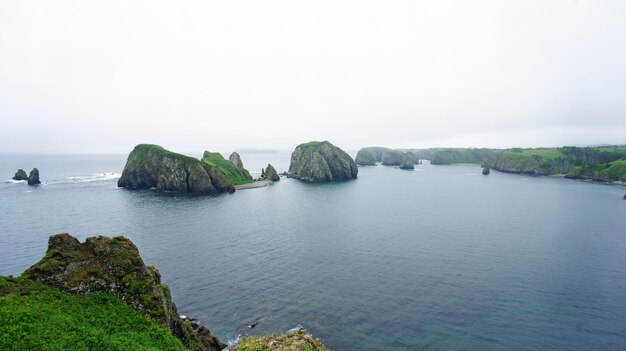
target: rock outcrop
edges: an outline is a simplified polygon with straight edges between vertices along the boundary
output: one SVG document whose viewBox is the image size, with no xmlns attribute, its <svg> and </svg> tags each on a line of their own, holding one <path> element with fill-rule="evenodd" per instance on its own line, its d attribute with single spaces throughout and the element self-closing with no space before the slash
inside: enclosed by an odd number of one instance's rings
<svg viewBox="0 0 626 351">
<path fill-rule="evenodd" d="M 401 151 L 395 150 L 388 150 L 383 153 L 382 158 L 382 163 L 383 165 L 392 166 L 401 166 L 405 158 L 405 154 Z"/>
<path fill-rule="evenodd" d="M 234 184 L 227 179 L 217 166 L 183 155 L 169 151 L 157 145 L 141 144 L 136 146 L 129 155 L 123 172 L 118 181 L 118 186 L 134 189 L 145 189 L 154 188 L 162 190 L 211 194 L 213 193 L 234 192 Z"/>
<path fill-rule="evenodd" d="M 28 180 L 28 176 L 24 170 L 22 169 L 18 169 L 18 171 L 17 171 L 12 179 L 15 180 L 21 181 L 22 180 Z"/>
<path fill-rule="evenodd" d="M 489 163 L 485 162 L 482 166 L 482 174 L 485 175 L 489 175 L 490 173 L 490 167 Z"/>
<path fill-rule="evenodd" d="M 224 176 L 227 182 L 237 185 L 248 183 L 253 181 L 253 179 L 249 172 L 244 167 L 237 153 L 238 163 L 242 166 L 240 167 L 231 161 L 225 159 L 219 152 L 214 152 L 204 151 L 203 157 L 201 161 L 212 167 L 216 167 Z"/>
<path fill-rule="evenodd" d="M 65 233 L 51 236 L 48 243 L 48 250 L 42 260 L 24 272 L 24 277 L 55 287 L 67 292 L 77 294 L 86 294 L 92 292 L 102 292 L 114 295 L 128 305 L 138 310 L 170 331 L 184 343 L 190 350 L 213 351 L 222 350 L 226 345 L 210 333 L 209 329 L 199 324 L 193 325 L 182 320 L 178 313 L 175 305 L 171 300 L 170 291 L 167 285 L 161 282 L 160 272 L 154 267 L 145 265 L 139 254 L 137 247 L 129 240 L 120 236 L 111 238 L 100 236 L 87 238 L 85 242 L 81 243 L 71 235 Z"/>
<path fill-rule="evenodd" d="M 33 168 L 31 171 L 27 180 L 28 185 L 37 185 L 41 184 L 39 176 L 39 172 L 37 168 Z"/>
<path fill-rule="evenodd" d="M 367 149 L 362 149 L 358 151 L 355 161 L 356 164 L 362 166 L 371 166 L 376 165 L 377 160 L 375 154 L 371 151 Z"/>
<path fill-rule="evenodd" d="M 237 152 L 233 152 L 229 157 L 229 161 L 233 163 L 236 167 L 240 169 L 244 169 L 243 163 L 240 156 Z"/>
<path fill-rule="evenodd" d="M 281 180 L 277 172 L 274 167 L 270 164 L 268 164 L 266 168 L 262 169 L 262 173 L 261 180 L 266 180 L 277 181 Z"/>
<path fill-rule="evenodd" d="M 358 167 L 352 158 L 344 151 L 327 141 L 321 142 L 311 142 L 298 145 L 292 154 L 288 175 L 289 177 L 309 182 L 323 182 L 347 180 L 356 178 L 358 173 Z"/>
<path fill-rule="evenodd" d="M 414 163 L 412 159 L 406 156 L 403 162 L 400 167 L 400 169 L 407 170 L 414 170 Z"/>
</svg>

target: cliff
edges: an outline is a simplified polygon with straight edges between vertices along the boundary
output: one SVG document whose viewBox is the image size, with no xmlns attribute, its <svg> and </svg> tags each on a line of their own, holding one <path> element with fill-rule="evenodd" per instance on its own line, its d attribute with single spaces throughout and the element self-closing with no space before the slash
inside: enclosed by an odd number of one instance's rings
<svg viewBox="0 0 626 351">
<path fill-rule="evenodd" d="M 491 163 L 492 168 L 505 172 L 541 175 L 564 174 L 567 178 L 584 179 L 607 182 L 616 181 L 626 181 L 626 146 L 607 146 L 605 147 L 571 147 L 528 149 L 515 149 L 503 150 L 497 153 Z"/>
<path fill-rule="evenodd" d="M 323 182 L 347 180 L 356 178 L 358 173 L 358 167 L 352 158 L 344 151 L 327 141 L 321 142 L 311 142 L 298 145 L 292 154 L 288 175 L 289 177 L 310 182 Z"/>
<path fill-rule="evenodd" d="M 377 160 L 376 157 L 373 152 L 370 151 L 365 149 L 360 149 L 362 150 L 359 150 L 355 159 L 355 163 L 358 165 L 363 166 L 371 166 L 376 165 Z"/>
<path fill-rule="evenodd" d="M 382 157 L 382 163 L 383 165 L 392 166 L 401 166 L 405 158 L 405 153 L 401 151 L 395 150 L 388 150 L 383 152 Z"/>
<path fill-rule="evenodd" d="M 208 194 L 234 191 L 233 181 L 227 179 L 219 168 L 209 163 L 190 157 L 169 151 L 157 145 L 141 144 L 136 146 L 129 155 L 121 176 L 118 181 L 118 186 L 134 189 L 144 189 L 155 188 L 161 190 L 184 192 L 203 193 Z"/>
<path fill-rule="evenodd" d="M 210 166 L 216 168 L 221 172 L 227 183 L 238 185 L 248 183 L 253 181 L 253 178 L 247 170 L 243 168 L 243 164 L 240 159 L 238 153 L 234 159 L 241 167 L 231 161 L 224 159 L 222 155 L 216 152 L 204 151 L 203 157 L 201 161 Z"/>
<path fill-rule="evenodd" d="M 22 277 L 74 294 L 85 295 L 96 292 L 112 295 L 166 329 L 182 341 L 185 346 L 191 350 L 214 351 L 221 350 L 226 346 L 210 333 L 209 329 L 201 325 L 194 325 L 181 319 L 173 302 L 167 285 L 161 282 L 160 272 L 154 267 L 145 265 L 139 254 L 137 247 L 129 240 L 123 237 L 112 238 L 100 236 L 88 238 L 83 244 L 67 233 L 50 236 L 48 244 L 48 249 L 43 259 L 24 272 Z"/>
</svg>

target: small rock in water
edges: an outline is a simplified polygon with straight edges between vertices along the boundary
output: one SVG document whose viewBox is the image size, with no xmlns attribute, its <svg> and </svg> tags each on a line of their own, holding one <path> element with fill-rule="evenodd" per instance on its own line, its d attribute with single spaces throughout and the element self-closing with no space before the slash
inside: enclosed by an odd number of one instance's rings
<svg viewBox="0 0 626 351">
<path fill-rule="evenodd" d="M 18 169 L 18 171 L 17 171 L 12 179 L 15 180 L 19 180 L 17 181 L 24 180 L 28 180 L 28 177 L 26 173 L 23 169 Z"/>
<path fill-rule="evenodd" d="M 41 183 L 39 177 L 39 172 L 37 168 L 33 168 L 33 170 L 31 171 L 27 181 L 28 185 L 38 185 Z"/>
</svg>

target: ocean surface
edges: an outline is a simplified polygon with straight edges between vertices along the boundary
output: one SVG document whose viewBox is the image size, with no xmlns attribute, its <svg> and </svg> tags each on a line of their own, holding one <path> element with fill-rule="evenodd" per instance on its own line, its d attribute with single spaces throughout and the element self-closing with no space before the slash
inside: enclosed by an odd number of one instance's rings
<svg viewBox="0 0 626 351">
<path fill-rule="evenodd" d="M 626 188 L 550 177 L 536 177 L 495 172 L 483 177 L 478 166 L 447 166 L 419 165 L 414 172 L 381 166 L 360 168 L 357 181 L 315 185 L 284 178 L 272 186 L 217 196 L 195 196 L 150 190 L 132 191 L 115 187 L 127 156 L 70 156 L 0 155 L 0 244 L 0 275 L 17 275 L 44 256 L 49 235 L 66 231 L 83 240 L 90 235 L 124 235 L 136 243 L 146 263 L 156 265 L 170 288 L 181 313 L 201 319 L 223 340 L 230 340 L 242 333 L 259 334 L 284 331 L 301 324 L 335 351 L 350 350 L 626 350 L 626 201 L 621 199 Z M 281 172 L 288 168 L 289 153 L 241 154 L 245 166 L 257 174 L 268 161 Z M 9 181 L 18 167 L 28 171 L 38 166 L 44 185 L 34 187 Z M 253 330 L 246 325 L 259 322 Z"/>
</svg>

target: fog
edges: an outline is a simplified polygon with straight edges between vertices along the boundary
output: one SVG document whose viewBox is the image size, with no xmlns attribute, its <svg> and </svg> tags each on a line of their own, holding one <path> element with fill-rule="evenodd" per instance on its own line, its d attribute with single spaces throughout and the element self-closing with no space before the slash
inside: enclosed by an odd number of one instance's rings
<svg viewBox="0 0 626 351">
<path fill-rule="evenodd" d="M 521 147 L 626 143 L 626 1 L 237 1 L 0 1 L 0 152 L 49 153 L 126 153 L 137 143 L 155 143 L 179 152 L 197 153 L 203 150 L 267 149 L 288 150 L 309 140 L 328 140 L 351 151 L 370 144 L 394 147 Z"/>
</svg>

